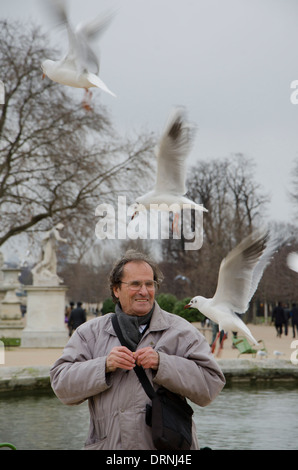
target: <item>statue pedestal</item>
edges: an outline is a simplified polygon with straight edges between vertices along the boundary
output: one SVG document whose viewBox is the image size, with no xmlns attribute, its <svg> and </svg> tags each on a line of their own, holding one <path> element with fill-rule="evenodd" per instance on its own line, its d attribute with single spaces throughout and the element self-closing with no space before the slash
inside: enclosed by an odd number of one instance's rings
<svg viewBox="0 0 298 470">
<path fill-rule="evenodd" d="M 22 317 L 20 305 L 21 305 L 21 301 L 17 298 L 14 291 L 10 290 L 11 291 L 7 291 L 5 296 L 1 304 L 1 312 L 0 316 L 1 320 L 9 320 L 7 321 L 16 320 L 20 320 Z"/>
<path fill-rule="evenodd" d="M 21 287 L 18 279 L 20 272 L 20 268 L 2 268 L 3 278 L 0 287 L 0 338 L 3 337 L 19 338 L 24 327 L 24 323 L 21 312 L 21 300 L 17 297 L 16 292 Z"/>
<path fill-rule="evenodd" d="M 64 347 L 68 340 L 68 331 L 64 322 L 65 314 L 65 294 L 68 287 L 62 286 L 26 286 L 27 296 L 27 323 L 22 333 L 21 340 L 21 347 L 34 348 L 47 348 Z"/>
</svg>

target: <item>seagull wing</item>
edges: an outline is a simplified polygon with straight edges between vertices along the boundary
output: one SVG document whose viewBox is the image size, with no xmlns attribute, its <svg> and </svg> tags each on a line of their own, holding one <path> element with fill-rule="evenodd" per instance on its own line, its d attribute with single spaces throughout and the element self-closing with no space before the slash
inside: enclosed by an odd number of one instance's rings
<svg viewBox="0 0 298 470">
<path fill-rule="evenodd" d="M 287 259 L 287 264 L 290 269 L 296 272 L 298 272 L 298 254 L 294 252 L 292 252 L 288 254 Z"/>
<path fill-rule="evenodd" d="M 75 44 L 77 57 L 80 62 L 82 68 L 94 73 L 98 75 L 100 66 L 99 54 L 95 52 L 91 46 L 90 42 L 95 39 L 98 39 L 106 30 L 109 26 L 115 14 L 110 12 L 103 15 L 103 14 L 99 16 L 93 20 L 83 24 L 79 24 L 75 30 L 75 38 L 76 36 Z"/>
<path fill-rule="evenodd" d="M 68 27 L 69 49 L 67 56 L 65 60 L 68 61 L 74 61 L 77 66 L 78 72 L 87 72 L 97 74 L 99 73 L 100 63 L 99 57 L 90 46 L 84 34 L 73 31 Z"/>
<path fill-rule="evenodd" d="M 94 19 L 85 23 L 81 23 L 77 25 L 76 32 L 80 32 L 84 34 L 86 38 L 90 41 L 98 38 L 106 31 L 113 19 L 116 13 L 110 11 L 105 13 L 98 16 Z"/>
<path fill-rule="evenodd" d="M 80 42 L 78 37 L 69 23 L 67 23 L 68 47 L 68 51 L 66 55 L 63 60 L 64 65 L 72 67 L 76 69 L 79 74 L 85 69 L 83 64 L 81 47 Z"/>
<path fill-rule="evenodd" d="M 251 299 L 257 289 L 259 283 L 262 277 L 263 273 L 265 269 L 272 259 L 274 254 L 277 250 L 278 246 L 278 240 L 269 240 L 269 234 L 267 234 L 267 244 L 265 249 L 254 269 L 251 281 L 251 286 L 249 296 L 249 300 Z"/>
<path fill-rule="evenodd" d="M 60 62 L 60 64 L 74 70 L 80 72 L 82 68 L 79 61 L 79 56 L 78 52 L 80 48 L 78 40 L 79 40 L 75 32 L 68 19 L 65 0 L 45 0 L 44 4 L 43 4 L 46 9 L 48 14 L 56 25 L 63 26 L 66 28 L 68 39 L 68 51 Z"/>
<path fill-rule="evenodd" d="M 243 313 L 247 310 L 249 302 L 256 289 L 264 270 L 272 255 L 269 249 L 266 255 L 265 251 L 268 241 L 268 232 L 255 231 L 247 237 L 228 254 L 221 263 L 219 271 L 217 288 L 213 300 L 213 305 L 218 304 L 225 305 L 234 312 Z M 264 256 L 261 260 L 262 254 Z"/>
<path fill-rule="evenodd" d="M 187 123 L 185 120 L 185 112 L 183 108 L 175 108 L 171 114 L 159 143 L 156 154 L 157 158 L 157 175 L 155 189 L 155 193 L 164 193 L 164 192 L 183 195 L 186 191 L 185 181 L 186 177 L 186 159 L 191 149 L 193 143 L 195 126 Z"/>
<path fill-rule="evenodd" d="M 45 8 L 47 17 L 50 17 L 52 22 L 57 26 L 58 25 L 65 25 L 68 21 L 66 8 L 66 4 L 65 0 L 44 0 L 41 5 Z"/>
</svg>

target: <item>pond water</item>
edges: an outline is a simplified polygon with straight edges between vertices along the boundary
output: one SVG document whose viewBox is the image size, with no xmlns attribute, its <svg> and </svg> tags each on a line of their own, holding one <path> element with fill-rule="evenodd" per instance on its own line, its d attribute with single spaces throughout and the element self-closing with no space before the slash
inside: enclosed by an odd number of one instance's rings
<svg viewBox="0 0 298 470">
<path fill-rule="evenodd" d="M 268 450 L 297 449 L 298 423 L 298 397 L 297 390 L 294 386 L 286 385 L 275 385 L 270 388 L 263 386 L 236 386 L 226 387 L 212 404 L 204 408 L 192 404 L 194 411 L 194 417 L 201 447 L 209 447 L 215 450 L 229 449 L 242 450 Z M 82 448 L 87 434 L 89 422 L 89 415 L 87 403 L 76 406 L 68 406 L 61 404 L 53 394 L 44 392 L 31 394 L 15 393 L 10 396 L 1 396 L 0 407 L 0 442 L 11 442 L 19 449 L 28 450 L 74 450 Z"/>
</svg>

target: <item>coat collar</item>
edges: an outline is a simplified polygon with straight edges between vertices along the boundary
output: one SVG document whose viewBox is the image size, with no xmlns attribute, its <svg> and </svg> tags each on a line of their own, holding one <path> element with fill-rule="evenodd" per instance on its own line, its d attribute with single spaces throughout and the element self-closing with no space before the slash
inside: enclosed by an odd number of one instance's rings
<svg viewBox="0 0 298 470">
<path fill-rule="evenodd" d="M 156 301 L 155 302 L 155 306 L 148 331 L 159 331 L 163 330 L 168 329 L 170 325 L 168 319 L 165 314 L 165 313 L 160 307 Z"/>
</svg>

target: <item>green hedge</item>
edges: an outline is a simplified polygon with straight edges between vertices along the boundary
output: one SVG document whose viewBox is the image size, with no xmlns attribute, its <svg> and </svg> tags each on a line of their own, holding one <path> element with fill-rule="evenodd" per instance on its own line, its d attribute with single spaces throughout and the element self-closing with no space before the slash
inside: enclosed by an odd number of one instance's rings
<svg viewBox="0 0 298 470">
<path fill-rule="evenodd" d="M 177 302 L 177 299 L 175 295 L 171 294 L 166 294 L 162 293 L 157 295 L 156 300 L 159 306 L 164 310 L 168 312 L 173 313 L 173 311 Z"/>
<path fill-rule="evenodd" d="M 108 298 L 103 302 L 103 306 L 101 310 L 103 316 L 104 315 L 115 311 L 115 304 L 112 299 L 113 298 Z"/>
<path fill-rule="evenodd" d="M 20 346 L 21 342 L 21 339 L 19 338 L 15 338 L 1 337 L 0 340 L 1 341 L 3 342 L 4 346 L 9 347 L 15 347 Z"/>
</svg>

